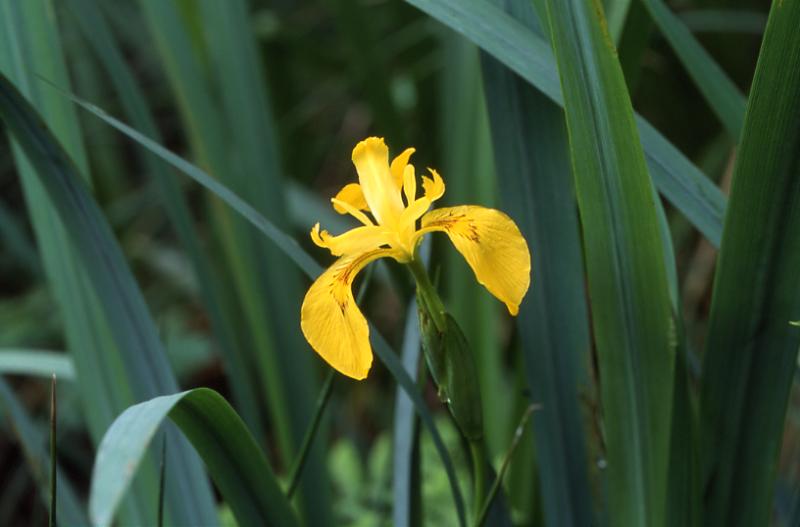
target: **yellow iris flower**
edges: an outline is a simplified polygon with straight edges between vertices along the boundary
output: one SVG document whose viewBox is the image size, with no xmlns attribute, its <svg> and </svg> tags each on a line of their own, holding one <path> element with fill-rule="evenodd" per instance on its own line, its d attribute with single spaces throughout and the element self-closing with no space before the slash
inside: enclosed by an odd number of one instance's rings
<svg viewBox="0 0 800 527">
<path fill-rule="evenodd" d="M 409 148 L 389 162 L 389 153 L 383 139 L 372 137 L 357 144 L 351 154 L 360 182 L 348 184 L 331 200 L 337 212 L 354 216 L 362 225 L 337 236 L 321 231 L 318 222 L 310 232 L 315 245 L 328 249 L 338 260 L 315 280 L 305 296 L 301 310 L 301 328 L 312 348 L 336 370 L 355 379 L 365 379 L 372 363 L 368 323 L 356 304 L 352 292 L 352 284 L 356 276 L 369 262 L 389 256 L 402 264 L 414 260 L 416 249 L 425 234 L 435 231 L 445 232 L 472 269 L 478 281 L 507 306 L 509 312 L 515 316 L 530 283 L 530 256 L 527 244 L 516 225 L 507 215 L 494 209 L 468 205 L 429 210 L 433 202 L 445 193 L 444 181 L 435 170 L 429 169 L 431 177 L 422 176 L 422 196 L 417 196 L 417 183 L 414 168 L 408 161 L 415 149 Z"/>
</svg>

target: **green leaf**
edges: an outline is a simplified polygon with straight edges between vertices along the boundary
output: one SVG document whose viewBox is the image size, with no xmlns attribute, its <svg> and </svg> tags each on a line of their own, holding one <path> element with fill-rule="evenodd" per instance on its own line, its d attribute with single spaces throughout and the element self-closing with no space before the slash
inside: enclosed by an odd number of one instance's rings
<svg viewBox="0 0 800 527">
<path fill-rule="evenodd" d="M 461 527 L 466 526 L 466 518 L 463 498 L 459 487 L 454 465 L 448 453 L 447 449 L 430 412 L 429 412 L 415 383 L 406 372 L 402 362 L 374 326 L 370 323 L 370 338 L 374 352 L 381 360 L 398 383 L 410 398 L 419 416 L 429 432 L 445 469 L 451 488 L 454 502 Z"/>
<path fill-rule="evenodd" d="M 489 208 L 495 205 L 497 183 L 494 172 L 489 125 L 481 82 L 481 74 L 478 48 L 450 30 L 442 35 L 445 58 L 440 91 L 442 111 L 442 159 L 440 167 L 448 182 L 444 202 L 447 206 L 475 202 Z M 448 249 L 442 252 L 442 276 L 448 310 L 457 321 L 470 345 L 477 368 L 482 402 L 486 443 L 491 459 L 500 456 L 507 446 L 513 426 L 510 414 L 493 410 L 510 406 L 512 393 L 508 388 L 503 354 L 500 348 L 499 311 L 497 301 L 475 280 L 473 272 L 459 253 Z M 433 270 L 434 275 L 439 269 L 438 263 Z M 474 111 L 463 111 L 470 107 Z"/>
<path fill-rule="evenodd" d="M 675 332 L 654 192 L 636 130 L 632 108 L 619 62 L 600 9 L 590 0 L 547 0 L 550 28 L 563 88 L 574 179 L 582 227 L 593 326 L 598 360 L 608 463 L 609 514 L 613 525 L 664 525 L 674 365 Z"/>
<path fill-rule="evenodd" d="M 149 139 L 97 107 L 68 94 L 74 102 L 118 130 L 211 191 L 264 234 L 310 278 L 315 278 L 322 272 L 322 268 L 303 250 L 295 240 L 287 235 L 229 189 L 212 178 L 207 173 Z M 446 470 L 456 506 L 463 525 L 465 517 L 462 498 L 452 461 L 431 415 L 413 382 L 403 368 L 402 364 L 385 340 L 375 328 L 370 326 L 370 334 L 374 351 L 386 366 L 399 385 L 409 394 L 416 410 L 429 431 Z"/>
<path fill-rule="evenodd" d="M 764 31 L 767 18 L 766 14 L 756 11 L 736 8 L 734 9 L 697 9 L 681 12 L 680 17 L 683 22 L 693 33 L 740 33 L 761 35 Z"/>
<path fill-rule="evenodd" d="M 165 148 L 143 134 L 107 113 L 102 109 L 66 92 L 65 96 L 73 100 L 79 106 L 102 120 L 200 184 L 233 209 L 269 239 L 299 267 L 306 275 L 314 277 L 321 273 L 322 269 L 300 246 L 296 240 L 285 233 L 253 207 L 224 185 L 196 166 Z"/>
<path fill-rule="evenodd" d="M 393 494 L 392 499 L 392 518 L 394 527 L 412 527 L 421 524 L 421 491 L 419 443 L 419 427 L 414 411 L 413 403 L 402 387 L 396 389 L 392 435 L 393 452 L 392 457 Z M 412 299 L 406 311 L 406 317 L 401 358 L 403 368 L 408 374 L 411 381 L 415 381 L 419 368 L 420 350 L 420 332 L 416 301 Z"/>
<path fill-rule="evenodd" d="M 741 133 L 745 109 L 745 98 L 723 70 L 704 49 L 678 17 L 674 15 L 662 0 L 641 0 L 656 24 L 667 40 L 703 96 L 732 138 L 738 139 Z"/>
<path fill-rule="evenodd" d="M 252 207 L 280 228 L 288 227 L 279 151 L 261 59 L 251 28 L 247 2 L 243 0 L 226 1 L 202 0 L 180 13 L 174 3 L 157 0 L 140 0 L 140 5 L 164 65 L 184 120 L 192 149 L 200 162 L 221 182 L 248 201 Z M 303 296 L 300 276 L 285 255 L 275 251 L 243 219 L 212 197 L 209 214 L 218 246 L 219 263 L 231 280 L 221 292 L 225 294 L 226 316 L 236 324 L 237 345 L 246 352 L 251 374 L 261 391 L 260 400 L 268 411 L 277 441 L 277 455 L 285 465 L 291 464 L 313 410 L 313 401 L 319 386 L 312 355 L 290 353 L 305 346 L 296 317 Z M 300 488 L 301 507 L 310 522 L 323 525 L 329 520 L 330 510 L 326 471 L 320 447 L 316 446 L 311 450 Z"/>
<path fill-rule="evenodd" d="M 405 0 L 460 33 L 511 69 L 556 103 L 563 106 L 556 67 L 550 49 L 546 42 L 486 0 Z M 721 193 L 695 166 L 644 119 L 637 116 L 636 121 L 653 180 L 658 190 L 699 229 L 713 245 L 718 246 L 722 231 L 721 226 L 725 200 Z"/>
<path fill-rule="evenodd" d="M 64 208 L 73 197 L 54 187 L 59 177 L 66 176 L 79 188 L 89 182 L 86 161 L 75 111 L 64 98 L 52 91 L 48 92 L 34 75 L 40 75 L 68 87 L 68 80 L 51 0 L 0 2 L 0 68 L 37 108 L 77 166 L 72 164 L 32 110 L 6 79 L 2 76 L 3 105 L 2 116 L 12 137 L 14 155 L 48 281 L 63 317 L 67 347 L 73 358 L 80 378 L 79 386 L 91 435 L 97 441 L 117 413 L 139 399 L 178 390 L 138 290 L 105 222 L 106 239 L 89 241 L 87 232 L 73 232 L 76 225 L 86 218 Z M 175 444 L 171 449 L 175 456 L 173 484 L 169 485 L 169 511 L 173 520 L 180 523 L 215 523 L 211 490 L 199 462 L 186 445 Z M 126 521 L 144 524 L 152 521 L 155 508 L 148 496 L 148 487 L 156 485 L 155 463 L 149 462 L 126 510 Z M 119 296 L 116 290 L 105 287 L 103 283 L 121 277 L 132 289 Z M 116 255 L 113 270 L 108 268 L 109 262 L 91 255 L 110 246 Z M 94 219 L 106 222 L 93 202 Z M 74 236 L 84 236 L 84 245 L 79 244 Z M 54 174 L 48 171 L 65 169 L 70 172 Z M 94 230 L 94 226 L 82 224 L 82 228 Z M 134 298 L 133 303 L 127 302 L 127 294 Z M 90 195 L 83 189 L 83 197 Z"/>
<path fill-rule="evenodd" d="M 543 406 L 534 416 L 533 432 L 539 462 L 538 471 L 546 524 L 553 526 L 582 526 L 592 524 L 592 505 L 590 499 L 585 438 L 583 430 L 578 386 L 588 380 L 584 365 L 589 361 L 590 338 L 579 227 L 572 181 L 566 175 L 570 172 L 568 143 L 563 110 L 489 55 L 483 55 L 483 72 L 503 208 L 517 222 L 531 249 L 533 285 L 521 307 L 518 322 L 527 382 L 533 401 Z M 538 30 L 538 23 L 531 4 L 522 0 L 507 3 L 511 13 L 528 27 Z"/>
<path fill-rule="evenodd" d="M 235 330 L 223 315 L 218 291 L 222 287 L 210 266 L 210 260 L 204 252 L 194 229 L 190 212 L 177 180 L 170 174 L 167 166 L 160 162 L 156 156 L 140 150 L 146 170 L 152 175 L 167 213 L 194 268 L 205 307 L 209 314 L 216 339 L 220 346 L 234 401 L 250 427 L 260 436 L 261 429 L 255 380 L 248 374 L 250 366 L 232 337 Z M 159 132 L 144 96 L 122 54 L 103 13 L 93 0 L 69 0 L 70 12 L 75 15 L 69 19 L 77 21 L 83 35 L 98 58 L 119 96 L 122 107 L 133 125 L 158 141 Z"/>
<path fill-rule="evenodd" d="M 49 470 L 51 458 L 46 447 L 45 438 L 42 433 L 43 427 L 36 426 L 32 419 L 5 380 L 0 376 L 0 405 L 11 424 L 29 468 L 38 487 L 43 504 L 47 505 L 49 501 Z M 59 523 L 62 527 L 84 527 L 89 524 L 82 505 L 74 488 L 64 476 L 64 472 L 60 468 L 57 472 L 58 501 L 57 508 Z"/>
<path fill-rule="evenodd" d="M 800 2 L 786 0 L 773 2 L 758 61 L 732 181 L 731 196 L 715 278 L 703 371 L 701 418 L 705 427 L 703 456 L 706 466 L 708 496 L 705 524 L 719 526 L 765 525 L 769 522 L 775 473 L 789 392 L 795 371 L 800 330 L 789 323 L 800 318 L 800 189 L 800 11 Z"/>
<path fill-rule="evenodd" d="M 41 350 L 17 349 L 0 349 L 0 374 L 11 374 L 28 375 L 49 378 L 54 374 L 60 379 L 75 380 L 76 375 L 73 362 L 69 356 L 63 352 L 57 352 Z"/>
<path fill-rule="evenodd" d="M 231 509 L 240 526 L 297 526 L 297 521 L 262 451 L 242 420 L 220 394 L 210 389 L 198 388 L 176 394 L 157 397 L 128 408 L 111 425 L 99 446 L 93 471 L 89 502 L 89 509 L 93 524 L 101 526 L 110 526 L 118 506 L 159 427 L 168 416 L 189 440 L 203 459 L 217 487 Z"/>
</svg>

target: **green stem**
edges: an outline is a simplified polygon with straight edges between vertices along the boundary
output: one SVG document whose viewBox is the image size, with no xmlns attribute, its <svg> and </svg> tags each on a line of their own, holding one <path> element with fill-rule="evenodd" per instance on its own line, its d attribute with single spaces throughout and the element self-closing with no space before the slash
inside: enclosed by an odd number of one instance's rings
<svg viewBox="0 0 800 527">
<path fill-rule="evenodd" d="M 426 270 L 422 264 L 418 259 L 412 259 L 407 265 L 415 279 L 417 286 L 417 292 L 418 300 L 424 309 L 429 312 L 437 329 L 443 333 L 446 329 L 446 311 L 444 305 L 430 279 Z"/>
<path fill-rule="evenodd" d="M 483 441 L 470 441 L 469 444 L 473 467 L 473 482 L 474 486 L 473 499 L 473 518 L 475 518 L 475 526 L 478 527 L 482 524 L 481 514 L 482 510 L 482 505 L 484 501 L 487 459 L 486 461 L 483 445 Z"/>
<path fill-rule="evenodd" d="M 483 523 L 488 513 L 490 507 L 499 489 L 513 454 L 517 447 L 523 434 L 524 428 L 530 416 L 540 406 L 533 404 L 527 408 L 520 421 L 516 430 L 511 444 L 502 461 L 500 469 L 495 479 L 483 504 L 475 518 L 474 527 L 480 527 Z"/>
<path fill-rule="evenodd" d="M 57 527 L 56 511 L 57 503 L 57 482 L 56 455 L 57 451 L 56 438 L 56 418 L 57 414 L 56 401 L 56 375 L 53 373 L 51 384 L 50 435 L 50 500 L 49 523 L 49 527 Z"/>
<path fill-rule="evenodd" d="M 298 484 L 314 438 L 318 429 L 320 421 L 329 400 L 336 371 L 330 368 L 322 389 L 317 400 L 315 412 L 313 416 L 312 421 L 304 436 L 300 451 L 291 469 L 289 483 L 286 492 L 287 500 L 291 498 Z"/>
<path fill-rule="evenodd" d="M 166 433 L 164 433 L 162 437 L 162 446 L 160 467 L 158 501 L 157 518 L 157 523 L 158 527 L 163 527 L 165 495 L 166 456 L 167 445 L 166 440 Z"/>
</svg>

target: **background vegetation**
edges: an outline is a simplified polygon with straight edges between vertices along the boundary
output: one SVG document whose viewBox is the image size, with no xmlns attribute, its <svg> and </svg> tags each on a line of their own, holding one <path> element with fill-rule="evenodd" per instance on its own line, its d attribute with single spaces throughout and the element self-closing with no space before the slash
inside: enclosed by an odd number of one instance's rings
<svg viewBox="0 0 800 527">
<path fill-rule="evenodd" d="M 366 135 L 384 136 L 393 153 L 415 145 L 415 166 L 439 168 L 448 186 L 445 203 L 496 206 L 514 218 L 530 243 L 533 259 L 532 286 L 516 320 L 479 285 L 450 245 L 432 243 L 431 269 L 473 349 L 480 377 L 488 457 L 498 471 L 526 407 L 539 405 L 515 450 L 489 525 L 800 526 L 800 402 L 795 384 L 800 316 L 800 6 L 798 0 L 603 0 L 510 0 L 4 0 L 0 5 L 0 118 L 5 131 L 0 158 L 0 525 L 41 525 L 50 508 L 47 437 L 50 374 L 58 374 L 58 514 L 61 525 L 155 525 L 162 498 L 167 525 L 459 525 L 470 500 L 470 463 L 455 427 L 424 376 L 417 382 L 419 339 L 411 278 L 394 264 L 377 263 L 358 288 L 378 359 L 366 382 L 337 377 L 292 502 L 283 497 L 329 373 L 299 332 L 299 307 L 310 277 L 332 261 L 306 235 L 317 220 L 338 233 L 351 225 L 328 207 L 327 199 L 355 176 L 349 152 Z"/>
</svg>

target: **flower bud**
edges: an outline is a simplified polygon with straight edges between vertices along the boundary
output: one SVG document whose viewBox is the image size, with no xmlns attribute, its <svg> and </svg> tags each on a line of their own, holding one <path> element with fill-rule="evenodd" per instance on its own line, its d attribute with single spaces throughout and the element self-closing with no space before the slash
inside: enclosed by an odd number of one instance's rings
<svg viewBox="0 0 800 527">
<path fill-rule="evenodd" d="M 440 399 L 446 403 L 455 421 L 465 438 L 471 441 L 481 440 L 483 433 L 482 410 L 478 380 L 474 360 L 467 341 L 460 328 L 450 314 L 445 313 L 445 326 L 443 331 L 438 329 L 431 315 L 425 307 L 424 303 L 420 303 L 419 314 L 422 345 L 428 367 L 437 386 Z"/>
</svg>

